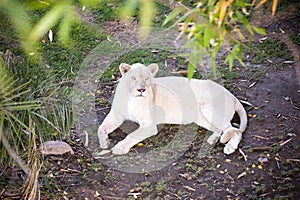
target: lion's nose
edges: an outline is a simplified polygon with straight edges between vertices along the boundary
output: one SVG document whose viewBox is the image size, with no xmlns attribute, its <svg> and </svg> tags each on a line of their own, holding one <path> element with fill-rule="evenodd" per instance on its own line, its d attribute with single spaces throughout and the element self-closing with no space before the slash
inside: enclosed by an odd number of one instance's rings
<svg viewBox="0 0 300 200">
<path fill-rule="evenodd" d="M 146 91 L 146 89 L 145 88 L 141 88 L 136 90 L 141 93 L 142 93 Z"/>
</svg>

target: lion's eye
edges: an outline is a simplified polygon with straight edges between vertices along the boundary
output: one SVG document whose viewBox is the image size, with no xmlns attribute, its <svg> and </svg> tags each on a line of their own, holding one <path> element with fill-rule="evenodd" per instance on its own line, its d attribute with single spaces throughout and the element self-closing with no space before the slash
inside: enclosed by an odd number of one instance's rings
<svg viewBox="0 0 300 200">
<path fill-rule="evenodd" d="M 145 81 L 147 81 L 151 79 L 149 77 L 145 77 Z"/>
</svg>

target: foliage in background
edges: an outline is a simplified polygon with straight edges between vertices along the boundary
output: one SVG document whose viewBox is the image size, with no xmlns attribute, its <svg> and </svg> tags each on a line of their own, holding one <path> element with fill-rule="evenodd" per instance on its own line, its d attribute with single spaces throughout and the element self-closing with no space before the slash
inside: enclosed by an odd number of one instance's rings
<svg viewBox="0 0 300 200">
<path fill-rule="evenodd" d="M 29 180 L 37 180 L 40 169 L 34 168 L 38 166 L 40 162 L 39 158 L 33 150 L 36 149 L 35 141 L 31 138 L 36 138 L 35 131 L 35 127 L 34 123 L 31 119 L 31 111 L 39 109 L 41 106 L 41 102 L 36 100 L 28 99 L 28 94 L 30 91 L 27 87 L 29 83 L 26 83 L 18 85 L 17 82 L 10 73 L 1 57 L 0 58 L 0 135 L 2 147 L 0 157 L 0 163 L 9 162 L 8 158 L 15 161 L 22 170 L 28 175 L 26 187 L 29 191 L 25 193 L 33 200 L 37 192 L 31 192 L 37 190 L 37 181 L 33 182 Z M 27 162 L 19 155 L 24 155 L 24 150 L 29 152 L 25 157 Z M 27 166 L 27 163 L 34 163 L 34 165 Z"/>
<path fill-rule="evenodd" d="M 5 13 L 9 18 L 11 23 L 15 29 L 18 37 L 20 41 L 22 47 L 26 53 L 34 59 L 39 59 L 40 47 L 39 42 L 44 35 L 49 34 L 49 38 L 53 37 L 51 30 L 54 26 L 58 26 L 58 39 L 62 44 L 67 45 L 71 42 L 70 37 L 72 25 L 76 23 L 79 19 L 76 6 L 77 1 L 68 0 L 62 1 L 54 1 L 50 0 L 40 1 L 23 0 L 25 1 L 7 0 L 0 0 L 0 7 L 1 11 Z M 43 16 L 35 22 L 33 20 L 29 14 L 29 11 L 35 11 L 37 10 L 47 10 Z M 100 1 L 92 0 L 79 0 L 79 4 L 82 6 L 90 6 L 99 5 Z"/>
<path fill-rule="evenodd" d="M 252 1 L 252 5 L 245 0 L 240 0 L 236 1 L 232 0 L 206 0 L 204 1 L 198 1 L 190 8 L 182 4 L 174 8 L 174 10 L 169 14 L 164 23 L 165 25 L 172 21 L 173 25 L 179 25 L 179 29 L 184 33 L 188 33 L 188 38 L 190 39 L 186 45 L 187 48 L 193 48 L 193 52 L 189 55 L 189 72 L 188 76 L 190 79 L 193 75 L 195 67 L 198 63 L 202 64 L 203 54 L 209 54 L 212 62 L 212 68 L 215 75 L 216 69 L 216 65 L 215 61 L 217 54 L 220 50 L 221 47 L 225 47 L 228 52 L 225 62 L 227 62 L 231 71 L 234 61 L 237 60 L 241 65 L 245 66 L 242 60 L 242 50 L 244 43 L 256 33 L 261 34 L 265 34 L 265 30 L 261 28 L 251 25 L 249 21 L 249 15 L 254 6 L 259 7 L 267 1 L 263 0 L 257 3 L 255 0 Z M 277 5 L 277 0 L 273 0 L 272 12 L 274 16 Z M 245 29 L 247 30 L 247 34 L 245 34 Z"/>
</svg>

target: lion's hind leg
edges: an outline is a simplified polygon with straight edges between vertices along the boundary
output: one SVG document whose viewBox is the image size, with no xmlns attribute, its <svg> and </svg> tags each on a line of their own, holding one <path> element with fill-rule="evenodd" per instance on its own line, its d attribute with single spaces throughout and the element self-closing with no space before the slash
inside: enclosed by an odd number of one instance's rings
<svg viewBox="0 0 300 200">
<path fill-rule="evenodd" d="M 242 133 L 239 129 L 232 127 L 228 127 L 223 133 L 220 138 L 220 142 L 223 143 L 227 143 L 224 148 L 224 153 L 228 155 L 229 154 L 233 153 L 237 148 L 242 138 Z"/>
<path fill-rule="evenodd" d="M 236 133 L 233 136 L 228 142 L 225 146 L 223 150 L 224 153 L 228 155 L 231 154 L 237 149 L 240 142 L 242 138 L 242 133 L 240 132 Z"/>
<path fill-rule="evenodd" d="M 200 109 L 198 115 L 199 119 L 194 122 L 199 126 L 200 126 L 208 130 L 213 132 L 213 133 L 207 140 L 207 142 L 211 145 L 215 145 L 219 139 L 222 133 L 222 130 L 218 128 L 208 120 L 207 119 L 204 115 Z"/>
<path fill-rule="evenodd" d="M 220 142 L 222 143 L 226 143 L 227 142 L 237 133 L 241 133 L 242 132 L 238 129 L 231 126 L 230 127 L 225 129 L 223 132 L 223 133 L 220 138 Z"/>
</svg>

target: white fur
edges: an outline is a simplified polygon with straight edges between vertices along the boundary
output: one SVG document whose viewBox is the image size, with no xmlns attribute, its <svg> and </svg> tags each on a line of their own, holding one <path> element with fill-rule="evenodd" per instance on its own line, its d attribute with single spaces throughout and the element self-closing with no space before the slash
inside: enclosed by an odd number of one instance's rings
<svg viewBox="0 0 300 200">
<path fill-rule="evenodd" d="M 213 134 L 208 138 L 207 142 L 211 144 L 215 143 L 220 139 L 221 143 L 227 143 L 224 148 L 224 154 L 232 154 L 237 148 L 247 124 L 247 115 L 242 105 L 230 92 L 220 85 L 210 80 L 203 80 L 191 79 L 189 82 L 186 78 L 180 77 L 172 77 L 154 78 L 158 68 L 158 64 L 152 64 L 147 67 L 141 64 L 137 63 L 131 66 L 127 64 L 120 64 L 120 69 L 122 76 L 117 87 L 111 110 L 98 129 L 98 135 L 101 148 L 109 148 L 109 143 L 108 134 L 120 126 L 124 120 L 129 120 L 137 122 L 140 126 L 137 130 L 129 134 L 126 138 L 115 145 L 112 149 L 113 154 L 127 154 L 131 147 L 149 137 L 157 134 L 157 124 L 167 123 L 172 124 L 184 124 L 195 123 L 213 132 Z M 237 112 L 241 121 L 239 129 L 233 128 L 230 122 L 235 112 Z"/>
</svg>

